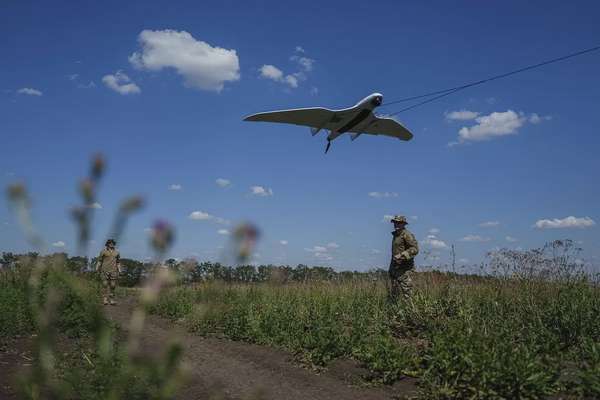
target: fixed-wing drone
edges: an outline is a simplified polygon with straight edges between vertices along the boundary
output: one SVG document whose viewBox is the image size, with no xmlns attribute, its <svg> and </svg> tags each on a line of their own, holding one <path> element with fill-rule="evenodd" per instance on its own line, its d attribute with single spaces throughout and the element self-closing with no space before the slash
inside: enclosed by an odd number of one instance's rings
<svg viewBox="0 0 600 400">
<path fill-rule="evenodd" d="M 304 108 L 267 112 L 254 114 L 244 118 L 244 121 L 255 121 L 292 124 L 310 127 L 311 132 L 313 136 L 322 130 L 328 130 L 326 152 L 327 153 L 333 140 L 345 133 L 349 133 L 352 141 L 362 134 L 391 136 L 406 141 L 412 139 L 413 134 L 397 121 L 391 118 L 378 117 L 372 111 L 383 103 L 383 96 L 379 93 L 373 93 L 360 101 L 353 107 L 337 110 L 332 110 L 324 108 Z"/>
</svg>

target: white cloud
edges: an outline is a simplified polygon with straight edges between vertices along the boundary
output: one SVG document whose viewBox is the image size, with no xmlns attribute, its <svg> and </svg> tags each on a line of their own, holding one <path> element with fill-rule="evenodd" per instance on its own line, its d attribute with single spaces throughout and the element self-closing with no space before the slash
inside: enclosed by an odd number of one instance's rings
<svg viewBox="0 0 600 400">
<path fill-rule="evenodd" d="M 273 65 L 269 65 L 265 64 L 259 69 L 261 76 L 261 77 L 269 79 L 276 81 L 281 81 L 283 78 L 283 72 L 278 68 Z"/>
<path fill-rule="evenodd" d="M 429 231 L 429 233 L 435 235 L 439 233 L 440 233 L 440 229 L 438 228 L 431 228 Z"/>
<path fill-rule="evenodd" d="M 505 239 L 508 242 L 515 242 L 518 240 L 515 238 L 510 236 L 506 236 Z"/>
<path fill-rule="evenodd" d="M 298 87 L 298 78 L 295 74 L 289 75 L 284 75 L 283 71 L 273 65 L 265 64 L 259 69 L 261 77 L 272 80 L 276 82 L 283 83 L 288 85 L 293 88 Z"/>
<path fill-rule="evenodd" d="M 293 61 L 297 62 L 302 69 L 307 72 L 308 72 L 312 71 L 315 61 L 316 60 L 303 56 L 293 55 L 290 59 Z"/>
<path fill-rule="evenodd" d="M 210 220 L 214 218 L 214 216 L 202 211 L 193 211 L 193 212 L 189 214 L 189 218 L 193 220 Z"/>
<path fill-rule="evenodd" d="M 229 230 L 225 229 L 219 229 L 217 232 L 218 234 L 223 235 L 228 235 L 230 234 Z"/>
<path fill-rule="evenodd" d="M 314 68 L 315 60 L 308 57 L 302 54 L 295 54 L 290 57 L 290 61 L 294 63 L 296 68 L 300 69 L 295 72 L 287 74 L 281 69 L 271 64 L 264 64 L 259 69 L 260 77 L 274 81 L 288 86 L 292 88 L 297 88 L 301 81 L 307 80 L 307 74 L 311 72 Z M 310 90 L 311 94 L 316 94 L 319 90 L 313 86 Z M 304 49 L 298 46 L 296 48 L 296 53 L 304 53 Z"/>
<path fill-rule="evenodd" d="M 214 217 L 214 221 L 219 224 L 228 225 L 232 222 L 228 220 L 223 218 L 218 217 Z"/>
<path fill-rule="evenodd" d="M 462 127 L 459 131 L 458 142 L 453 142 L 448 145 L 453 145 L 473 141 L 480 141 L 489 140 L 493 138 L 509 135 L 516 135 L 521 127 L 527 123 L 537 124 L 544 120 L 552 119 L 549 117 L 541 117 L 535 113 L 528 116 L 521 112 L 518 113 L 510 109 L 505 112 L 492 112 L 490 115 L 478 116 L 475 119 L 476 124 L 470 127 Z"/>
<path fill-rule="evenodd" d="M 182 190 L 182 185 L 178 184 L 171 184 L 168 188 L 168 190 L 173 191 L 178 191 Z"/>
<path fill-rule="evenodd" d="M 488 140 L 494 137 L 517 134 L 519 128 L 523 126 L 527 120 L 525 116 L 519 114 L 512 110 L 508 110 L 505 112 L 494 112 L 488 115 L 478 117 L 474 120 L 478 123 L 471 127 L 464 127 L 459 130 L 459 142 L 472 141 L 477 141 Z"/>
<path fill-rule="evenodd" d="M 422 242 L 425 244 L 434 249 L 448 249 L 449 247 L 444 241 L 438 238 L 435 235 L 431 234 L 426 237 L 426 239 Z"/>
<path fill-rule="evenodd" d="M 52 243 L 52 245 L 53 247 L 62 248 L 66 247 L 66 243 L 63 241 L 59 241 Z"/>
<path fill-rule="evenodd" d="M 398 197 L 398 194 L 394 192 L 380 192 L 375 191 L 367 193 L 369 194 L 367 195 L 374 198 L 383 198 Z"/>
<path fill-rule="evenodd" d="M 264 196 L 271 196 L 274 194 L 271 188 L 267 188 L 262 186 L 253 186 L 250 188 L 252 196 L 253 195 L 266 197 Z"/>
<path fill-rule="evenodd" d="M 330 255 L 326 253 L 320 253 L 316 252 L 318 253 L 314 253 L 314 256 L 319 259 L 323 261 L 329 261 L 333 260 L 333 256 Z"/>
<path fill-rule="evenodd" d="M 90 205 L 89 204 L 89 208 L 96 209 L 101 209 L 103 208 L 101 204 L 99 202 L 95 202 Z"/>
<path fill-rule="evenodd" d="M 41 91 L 33 88 L 29 88 L 25 87 L 17 90 L 17 93 L 26 95 L 37 96 L 41 96 L 44 94 Z"/>
<path fill-rule="evenodd" d="M 71 75 L 67 75 L 68 79 L 72 81 L 77 80 L 79 76 L 79 74 L 69 74 Z"/>
<path fill-rule="evenodd" d="M 77 88 L 84 89 L 88 89 L 95 88 L 96 86 L 95 82 L 91 81 L 90 80 L 88 84 L 79 83 L 77 86 Z"/>
<path fill-rule="evenodd" d="M 338 244 L 334 242 L 331 242 L 327 244 L 327 247 L 330 248 L 338 248 L 340 247 L 339 244 Z"/>
<path fill-rule="evenodd" d="M 218 224 L 229 225 L 230 221 L 226 219 L 219 217 L 214 216 L 206 212 L 202 211 L 193 211 L 193 212 L 189 214 L 188 218 L 193 220 L 200 221 L 212 221 Z"/>
<path fill-rule="evenodd" d="M 123 95 L 134 94 L 139 94 L 141 90 L 126 74 L 121 71 L 118 71 L 114 74 L 105 75 L 102 79 L 102 82 L 109 88 Z"/>
<path fill-rule="evenodd" d="M 284 245 L 288 245 L 288 241 L 286 240 L 280 240 L 279 242 L 280 244 L 286 246 Z"/>
<path fill-rule="evenodd" d="M 217 185 L 224 188 L 229 186 L 231 185 L 231 181 L 227 179 L 221 178 L 219 178 L 215 181 Z"/>
<path fill-rule="evenodd" d="M 532 113 L 529 117 L 528 121 L 533 124 L 538 124 L 544 121 L 550 120 L 553 118 L 550 116 L 540 116 L 536 113 Z"/>
<path fill-rule="evenodd" d="M 130 63 L 137 68 L 152 71 L 159 71 L 165 68 L 174 68 L 184 79 L 185 87 L 220 92 L 226 82 L 232 82 L 240 79 L 239 66 L 239 59 L 235 50 L 230 50 L 218 47 L 214 47 L 203 41 L 197 40 L 189 33 L 185 31 L 177 31 L 168 29 L 155 31 L 149 30 L 143 30 L 138 37 L 139 44 L 142 48 L 140 52 L 134 52 L 129 58 Z"/>
<path fill-rule="evenodd" d="M 212 221 L 218 224 L 227 225 L 229 225 L 230 222 L 224 218 L 216 217 L 215 216 L 203 211 L 192 211 L 188 217 L 190 219 L 196 221 Z"/>
<path fill-rule="evenodd" d="M 293 88 L 297 88 L 298 86 L 298 79 L 297 75 L 293 74 L 295 75 L 286 75 L 284 79 L 284 82 L 288 84 L 289 86 Z"/>
<path fill-rule="evenodd" d="M 328 251 L 327 247 L 323 246 L 316 245 L 311 248 L 305 248 L 305 251 L 313 253 L 325 253 Z"/>
<path fill-rule="evenodd" d="M 451 120 L 458 120 L 462 121 L 467 120 L 472 120 L 478 117 L 481 113 L 472 111 L 465 110 L 462 110 L 458 111 L 446 112 L 445 115 L 446 119 Z"/>
<path fill-rule="evenodd" d="M 461 258 L 457 261 L 460 263 L 465 264 L 469 262 L 469 259 L 465 258 Z"/>
<path fill-rule="evenodd" d="M 594 226 L 596 224 L 594 220 L 589 217 L 579 217 L 570 216 L 562 219 L 546 219 L 538 220 L 533 226 L 539 229 L 547 229 L 570 228 L 586 228 Z"/>
<path fill-rule="evenodd" d="M 460 239 L 460 241 L 467 242 L 486 242 L 490 240 L 489 238 L 482 237 L 478 235 L 472 235 L 470 234 Z"/>
<path fill-rule="evenodd" d="M 496 227 L 500 225 L 500 222 L 498 221 L 485 221 L 487 222 L 480 223 L 479 226 L 482 227 Z"/>
</svg>

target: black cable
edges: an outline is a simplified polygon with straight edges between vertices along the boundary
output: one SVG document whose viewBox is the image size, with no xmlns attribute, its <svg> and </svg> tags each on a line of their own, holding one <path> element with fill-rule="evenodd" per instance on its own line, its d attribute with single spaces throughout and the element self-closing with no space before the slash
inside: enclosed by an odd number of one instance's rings
<svg viewBox="0 0 600 400">
<path fill-rule="evenodd" d="M 391 116 L 417 107 L 465 89 L 471 87 L 485 83 L 539 67 L 571 58 L 591 52 L 600 50 L 600 46 L 597 46 L 564 56 L 556 58 L 522 68 L 474 82 L 451 88 L 428 93 L 416 96 L 409 97 L 393 101 L 385 104 L 385 106 L 431 96 L 438 95 L 438 96 L 432 98 L 402 109 L 386 116 Z"/>
</svg>

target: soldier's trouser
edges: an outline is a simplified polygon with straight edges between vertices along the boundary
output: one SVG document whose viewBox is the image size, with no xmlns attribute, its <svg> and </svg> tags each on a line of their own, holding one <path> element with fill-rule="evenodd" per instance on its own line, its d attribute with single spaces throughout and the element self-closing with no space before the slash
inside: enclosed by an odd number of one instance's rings
<svg viewBox="0 0 600 400">
<path fill-rule="evenodd" d="M 117 285 L 118 274 L 107 272 L 102 272 L 101 275 L 102 279 L 103 291 L 103 296 L 104 300 L 109 299 L 113 302 L 115 290 Z"/>
<path fill-rule="evenodd" d="M 411 296 L 413 287 L 411 276 L 414 266 L 409 265 L 394 264 L 390 266 L 389 273 L 390 279 L 389 300 L 394 302 L 398 300 L 401 295 L 403 297 L 408 300 Z"/>
</svg>

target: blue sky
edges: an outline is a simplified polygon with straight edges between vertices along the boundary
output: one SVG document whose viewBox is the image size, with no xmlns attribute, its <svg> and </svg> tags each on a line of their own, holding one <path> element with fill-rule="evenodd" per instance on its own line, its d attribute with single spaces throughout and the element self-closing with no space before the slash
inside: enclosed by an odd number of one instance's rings
<svg viewBox="0 0 600 400">
<path fill-rule="evenodd" d="M 356 269 L 388 265 L 391 229 L 384 216 L 398 213 L 412 216 L 410 228 L 432 257 L 427 263 L 443 263 L 449 259 L 448 247 L 454 243 L 460 263 L 480 262 L 487 251 L 496 247 L 537 247 L 552 239 L 570 238 L 581 243 L 588 261 L 598 264 L 600 214 L 598 105 L 600 101 L 600 51 L 474 88 L 397 116 L 416 136 L 410 143 L 383 137 L 362 136 L 352 143 L 345 136 L 335 141 L 326 156 L 324 134 L 312 138 L 307 128 L 242 122 L 244 115 L 267 110 L 308 106 L 347 107 L 376 90 L 384 95 L 384 102 L 457 85 L 598 45 L 600 6 L 597 2 L 436 2 L 243 2 L 59 2 L 4 2 L 0 7 L 0 135 L 4 151 L 0 160 L 0 184 L 23 181 L 32 193 L 36 225 L 48 242 L 48 250 L 75 251 L 75 231 L 66 210 L 79 202 L 75 183 L 85 175 L 92 153 L 103 152 L 109 167 L 100 191 L 92 251 L 98 251 L 121 199 L 137 193 L 147 198 L 147 208 L 132 218 L 120 247 L 124 256 L 143 258 L 150 255 L 146 230 L 158 217 L 175 224 L 178 239 L 170 256 L 218 260 L 229 239 L 224 233 L 241 221 L 253 221 L 263 232 L 254 260 L 260 263 L 317 264 Z M 0 242 L 3 250 L 22 251 L 29 249 L 6 205 L 0 205 Z M 402 107 L 391 106 L 379 112 L 393 112 Z M 230 181 L 223 188 L 216 179 Z"/>
</svg>

